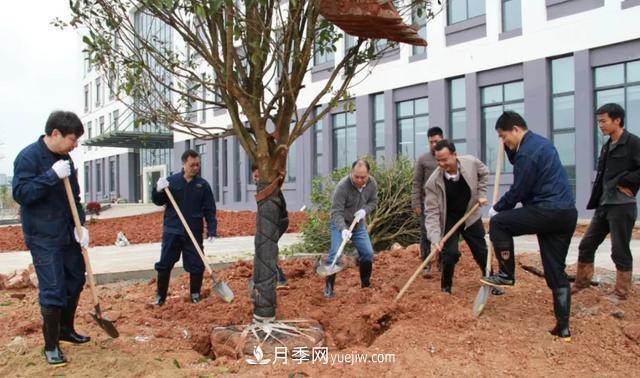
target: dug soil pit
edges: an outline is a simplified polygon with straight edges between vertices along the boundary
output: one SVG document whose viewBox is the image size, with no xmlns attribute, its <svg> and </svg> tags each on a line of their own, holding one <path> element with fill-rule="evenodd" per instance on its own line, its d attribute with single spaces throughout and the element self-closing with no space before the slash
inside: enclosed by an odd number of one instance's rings
<svg viewBox="0 0 640 378">
<path fill-rule="evenodd" d="M 402 299 L 394 305 L 394 297 L 420 263 L 417 245 L 400 250 L 379 252 L 375 257 L 371 289 L 360 289 L 358 267 L 347 268 L 337 275 L 334 299 L 323 298 L 323 279 L 314 273 L 314 261 L 298 259 L 280 262 L 289 279 L 289 287 L 278 291 L 277 318 L 282 319 L 314 319 L 324 328 L 328 356 L 326 360 L 308 361 L 296 360 L 291 352 L 286 363 L 274 361 L 261 365 L 212 354 L 211 333 L 215 326 L 246 325 L 252 320 L 252 306 L 249 300 L 248 283 L 252 273 L 251 262 L 238 262 L 220 271 L 216 277 L 228 283 L 237 297 L 229 305 L 211 293 L 211 280 L 206 276 L 203 288 L 204 300 L 196 305 L 188 302 L 188 274 L 171 280 L 169 298 L 163 308 L 151 305 L 155 293 L 155 280 L 102 285 L 98 290 L 106 317 L 114 321 L 122 336 L 112 340 L 94 324 L 88 313 L 92 307 L 88 288 L 83 292 L 77 318 L 77 329 L 93 337 L 87 345 L 61 345 L 70 362 L 65 368 L 49 369 L 41 354 L 42 343 L 36 289 L 22 289 L 23 299 L 11 297 L 16 291 L 0 291 L 0 376 L 38 376 L 56 374 L 71 376 L 212 376 L 228 374 L 243 376 L 466 376 L 558 376 L 628 375 L 637 369 L 640 352 L 640 309 L 637 288 L 628 301 L 615 306 L 608 301 L 604 286 L 588 289 L 573 297 L 571 325 L 573 339 L 571 343 L 561 342 L 547 333 L 554 325 L 551 294 L 543 279 L 518 267 L 515 286 L 499 297 L 491 296 L 481 317 L 476 320 L 472 314 L 472 305 L 479 288 L 480 269 L 476 266 L 466 246 L 455 272 L 452 296 L 441 293 L 438 273 L 431 280 L 419 276 Z M 26 352 L 16 353 L 6 346 L 27 342 Z"/>
</svg>

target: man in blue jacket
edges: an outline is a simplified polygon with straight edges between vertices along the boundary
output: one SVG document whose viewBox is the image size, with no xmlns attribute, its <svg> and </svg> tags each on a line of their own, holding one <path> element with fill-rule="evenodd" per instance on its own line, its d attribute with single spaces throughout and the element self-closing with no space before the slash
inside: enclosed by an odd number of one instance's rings
<svg viewBox="0 0 640 378">
<path fill-rule="evenodd" d="M 166 300 L 171 270 L 182 254 L 184 269 L 190 273 L 190 299 L 192 303 L 197 303 L 201 300 L 200 293 L 205 267 L 196 249 L 181 222 L 176 211 L 169 201 L 164 189 L 168 187 L 201 248 L 203 244 L 203 218 L 207 223 L 207 234 L 210 243 L 215 239 L 217 226 L 215 201 L 209 183 L 199 175 L 200 169 L 200 156 L 195 150 L 186 150 L 181 157 L 182 165 L 182 171 L 174 174 L 167 178 L 161 177 L 152 191 L 152 201 L 159 206 L 166 205 L 163 224 L 163 234 L 160 261 L 155 264 L 155 269 L 158 273 L 157 278 L 157 295 L 155 305 L 162 306 Z"/>
<path fill-rule="evenodd" d="M 570 286 L 565 271 L 565 262 L 572 235 L 575 230 L 577 215 L 574 197 L 565 171 L 561 163 L 556 149 L 549 140 L 528 130 L 525 120 L 517 112 L 505 111 L 498 119 L 495 127 L 505 147 L 508 157 L 514 168 L 513 173 L 514 181 L 510 188 L 490 210 L 490 238 L 493 243 L 499 263 L 499 274 L 480 279 L 483 283 L 497 287 L 513 286 L 515 282 L 515 261 L 513 236 L 528 234 L 537 234 L 546 282 L 553 294 L 554 310 L 557 325 L 548 332 L 566 341 L 570 341 L 569 319 L 570 313 Z M 519 203 L 523 205 L 519 208 L 514 207 Z"/>
<path fill-rule="evenodd" d="M 640 186 L 640 138 L 624 129 L 625 110 L 619 105 L 614 103 L 602 105 L 596 112 L 599 127 L 603 134 L 610 136 L 600 151 L 597 167 L 597 174 L 586 209 L 596 209 L 588 229 L 580 243 L 576 279 L 571 292 L 575 293 L 590 286 L 594 270 L 594 259 L 596 250 L 607 234 L 611 233 L 611 257 L 615 264 L 617 272 L 615 287 L 611 297 L 613 301 L 627 299 L 631 286 L 633 263 L 633 258 L 629 244 L 637 214 L 636 195 Z"/>
<path fill-rule="evenodd" d="M 85 282 L 85 266 L 80 247 L 86 247 L 90 241 L 87 229 L 83 227 L 83 240 L 78 239 L 63 182 L 64 177 L 69 178 L 82 225 L 86 218 L 79 197 L 79 187 L 75 170 L 69 154 L 78 144 L 78 140 L 84 133 L 83 125 L 75 113 L 63 111 L 55 111 L 50 114 L 45 126 L 45 134 L 34 143 L 28 146 L 19 153 L 14 162 L 13 197 L 21 206 L 21 220 L 25 242 L 30 251 L 38 279 L 39 299 L 43 321 L 44 353 L 48 364 L 60 366 L 66 364 L 66 360 L 59 346 L 59 340 L 79 344 L 88 342 L 90 338 L 76 333 L 74 326 L 74 319 L 79 297 Z"/>
</svg>

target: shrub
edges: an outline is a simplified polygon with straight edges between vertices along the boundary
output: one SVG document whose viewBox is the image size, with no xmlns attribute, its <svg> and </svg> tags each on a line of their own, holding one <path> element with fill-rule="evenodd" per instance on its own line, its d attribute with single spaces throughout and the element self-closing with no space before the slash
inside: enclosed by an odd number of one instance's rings
<svg viewBox="0 0 640 378">
<path fill-rule="evenodd" d="M 420 220 L 411 207 L 411 194 L 414 172 L 414 167 L 412 162 L 406 158 L 402 157 L 395 160 L 390 166 L 386 167 L 368 158 L 371 168 L 371 175 L 376 179 L 379 188 L 377 209 L 373 213 L 368 215 L 366 219 L 372 243 L 375 251 L 386 250 L 396 241 L 404 246 L 419 242 L 420 236 Z M 307 222 L 302 227 L 304 249 L 308 252 L 327 253 L 330 247 L 329 216 L 333 191 L 339 180 L 350 172 L 350 168 L 343 168 L 334 171 L 324 177 L 317 177 L 313 179 L 311 198 L 312 204 L 311 208 L 306 210 L 307 216 Z"/>
<path fill-rule="evenodd" d="M 86 210 L 88 214 L 99 215 L 101 210 L 101 206 L 99 202 L 93 201 L 92 202 L 88 202 L 86 206 Z"/>
</svg>

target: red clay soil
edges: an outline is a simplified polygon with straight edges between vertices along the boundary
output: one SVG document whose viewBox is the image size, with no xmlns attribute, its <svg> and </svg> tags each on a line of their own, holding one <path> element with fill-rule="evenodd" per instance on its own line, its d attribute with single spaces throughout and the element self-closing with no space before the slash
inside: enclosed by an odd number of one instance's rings
<svg viewBox="0 0 640 378">
<path fill-rule="evenodd" d="M 141 215 L 106 219 L 96 219 L 92 221 L 87 221 L 87 226 L 89 230 L 91 239 L 91 246 L 100 246 L 111 245 L 115 242 L 118 231 L 123 231 L 131 244 L 160 242 L 162 235 L 162 222 L 163 212 L 155 212 Z M 230 236 L 246 236 L 255 234 L 255 212 L 249 211 L 231 211 L 217 210 L 217 216 L 218 226 L 217 233 L 219 237 Z M 22 227 L 16 226 L 0 227 L 0 252 L 19 251 L 27 250 L 23 240 Z M 306 216 L 304 212 L 289 212 L 289 227 L 287 232 L 298 232 L 302 223 L 306 221 Z"/>
<path fill-rule="evenodd" d="M 640 302 L 637 288 L 629 300 L 615 306 L 606 299 L 605 288 L 589 289 L 573 297 L 571 325 L 574 340 L 567 344 L 546 333 L 554 324 L 551 295 L 542 278 L 517 268 L 517 285 L 501 297 L 490 297 L 483 315 L 476 321 L 470 311 L 479 286 L 480 271 L 471 258 L 466 246 L 456 270 L 452 297 L 439 292 L 439 278 L 426 279 L 420 276 L 396 306 L 393 298 L 419 264 L 417 246 L 376 254 L 371 289 L 360 289 L 357 267 L 347 268 L 337 276 L 335 298 L 328 300 L 322 296 L 323 279 L 314 273 L 312 260 L 289 260 L 281 263 L 289 279 L 290 289 L 278 291 L 278 319 L 312 318 L 318 320 L 324 328 L 330 355 L 359 354 L 394 354 L 395 361 L 383 363 L 326 364 L 288 360 L 288 364 L 250 365 L 245 361 L 211 356 L 210 333 L 214 326 L 249 323 L 253 309 L 248 297 L 247 283 L 252 273 L 251 263 L 239 262 L 219 272 L 218 277 L 229 284 L 237 298 L 229 305 L 211 293 L 209 278 L 205 279 L 204 300 L 196 306 L 187 302 L 188 275 L 171 280 L 170 295 L 165 306 L 159 308 L 151 305 L 155 290 L 155 281 L 101 285 L 99 292 L 105 317 L 114 320 L 121 338 L 111 339 L 94 324 L 88 313 L 91 308 L 90 292 L 85 288 L 81 298 L 76 328 L 91 335 L 92 342 L 81 346 L 64 344 L 62 348 L 70 362 L 66 367 L 54 369 L 47 367 L 41 354 L 42 343 L 36 290 L 0 291 L 0 376 L 37 376 L 55 374 L 74 376 L 211 376 L 231 374 L 242 376 L 390 376 L 608 376 L 637 375 L 640 352 Z M 17 336 L 23 337 L 27 346 L 25 354 L 16 354 L 4 346 Z"/>
</svg>

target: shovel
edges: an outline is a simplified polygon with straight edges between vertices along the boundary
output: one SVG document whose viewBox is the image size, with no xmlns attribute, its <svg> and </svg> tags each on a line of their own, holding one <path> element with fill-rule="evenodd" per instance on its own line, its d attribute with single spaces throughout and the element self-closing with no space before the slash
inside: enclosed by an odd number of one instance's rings
<svg viewBox="0 0 640 378">
<path fill-rule="evenodd" d="M 336 263 L 339 259 L 345 247 L 347 242 L 350 239 L 343 239 L 335 256 L 331 264 L 321 264 L 317 267 L 316 271 L 320 276 L 326 277 L 335 274 L 339 272 L 343 269 L 343 265 L 336 265 Z M 352 232 L 357 222 L 355 217 L 351 225 L 350 224 L 349 232 Z"/>
<path fill-rule="evenodd" d="M 411 277 L 400 291 L 394 300 L 394 304 L 401 298 L 409 287 L 414 281 L 427 264 L 432 260 L 436 253 L 436 249 L 432 248 L 430 253 L 424 261 L 419 266 Z M 480 203 L 476 203 L 443 237 L 440 242 L 442 246 L 470 216 L 480 207 Z"/>
<path fill-rule="evenodd" d="M 478 292 L 474 302 L 472 312 L 477 319 L 481 314 L 487 302 L 492 289 L 491 285 L 482 285 Z M 499 193 L 499 185 L 504 153 L 504 144 L 499 140 L 497 161 L 496 162 L 496 169 L 492 202 L 492 205 L 495 205 L 498 199 Z M 492 258 L 495 252 L 492 242 L 489 240 L 489 249 L 487 257 L 485 272 L 485 276 L 490 276 Z"/>
<path fill-rule="evenodd" d="M 226 302 L 230 303 L 234 298 L 234 294 L 230 288 L 225 282 L 217 281 L 213 271 L 209 265 L 203 252 L 200 246 L 197 242 L 192 232 L 168 187 L 165 187 L 165 192 L 181 221 L 190 238 L 212 279 L 213 283 L 213 291 Z"/>
<path fill-rule="evenodd" d="M 82 246 L 82 253 L 85 264 L 86 270 L 94 305 L 95 312 L 89 314 L 94 320 L 110 337 L 115 338 L 119 337 L 119 333 L 112 322 L 102 317 L 99 301 L 96 291 L 93 273 L 89 258 L 88 250 Z M 82 230 L 77 208 L 70 183 L 67 176 L 63 180 L 68 200 L 71 210 L 76 230 L 80 240 L 82 239 Z"/>
</svg>

